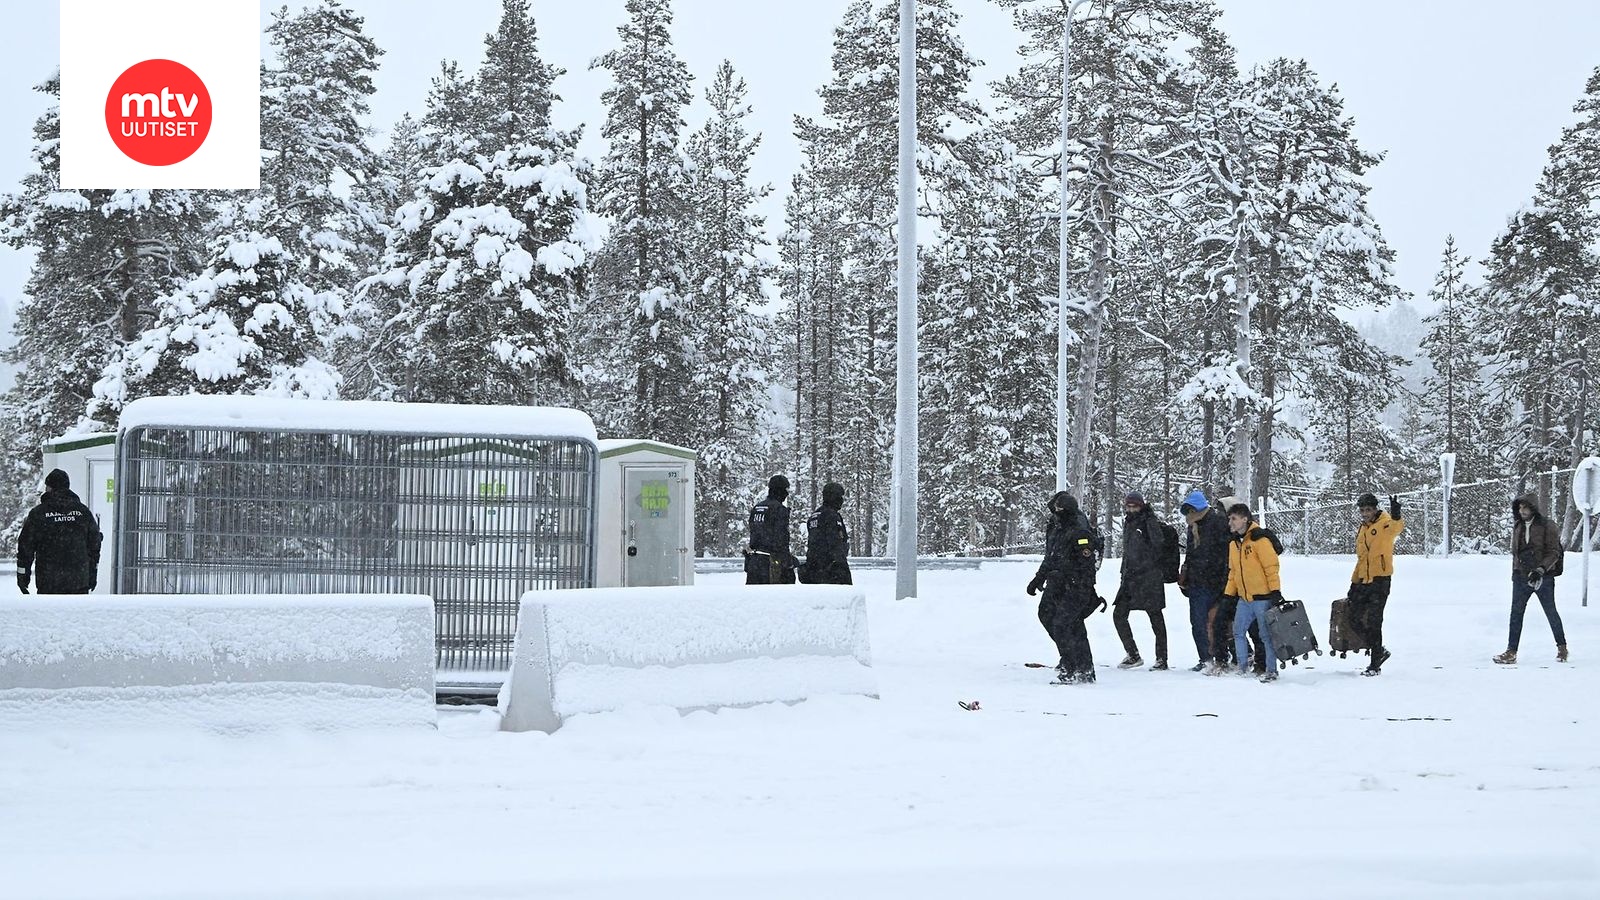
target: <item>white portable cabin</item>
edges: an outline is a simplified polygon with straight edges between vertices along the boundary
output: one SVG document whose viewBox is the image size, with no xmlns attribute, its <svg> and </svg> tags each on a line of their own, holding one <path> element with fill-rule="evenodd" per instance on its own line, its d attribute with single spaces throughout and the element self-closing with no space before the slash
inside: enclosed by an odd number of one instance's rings
<svg viewBox="0 0 1600 900">
<path fill-rule="evenodd" d="M 64 436 L 48 441 L 43 446 L 43 471 L 47 473 L 53 469 L 60 469 L 68 474 L 71 488 L 95 515 L 104 539 L 98 570 L 97 586 L 94 593 L 107 593 L 111 592 L 113 552 L 116 435 L 109 433 L 86 433 Z"/>
<path fill-rule="evenodd" d="M 676 586 L 693 584 L 695 450 L 655 441 L 628 439 L 599 440 L 598 486 L 596 587 Z"/>
</svg>

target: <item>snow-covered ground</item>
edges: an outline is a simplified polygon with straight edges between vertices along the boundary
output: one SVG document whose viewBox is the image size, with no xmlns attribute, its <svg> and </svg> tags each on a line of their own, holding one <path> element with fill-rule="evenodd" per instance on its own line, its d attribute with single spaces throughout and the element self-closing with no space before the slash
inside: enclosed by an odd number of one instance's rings
<svg viewBox="0 0 1600 900">
<path fill-rule="evenodd" d="M 493 709 L 442 712 L 439 731 L 255 734 L 0 734 L 0 895 L 9 898 L 519 898 L 1260 897 L 1597 898 L 1600 889 L 1600 614 L 1579 606 L 1576 556 L 1557 587 L 1574 661 L 1560 666 L 1542 613 L 1530 608 L 1517 668 L 1494 667 L 1488 657 L 1504 648 L 1509 560 L 1485 557 L 1440 561 L 1402 559 L 1386 628 L 1395 655 L 1379 679 L 1356 677 L 1364 661 L 1312 658 L 1273 684 L 1195 675 L 1184 601 L 1173 591 L 1168 612 L 1174 672 L 1116 671 L 1121 654 L 1108 614 L 1089 620 L 1100 683 L 1058 687 L 1024 661 L 1055 661 L 1023 588 L 1032 566 L 1007 560 L 969 571 L 923 573 L 920 601 L 891 601 L 893 572 L 864 572 L 881 700 L 851 697 L 687 715 L 647 708 L 577 717 L 554 735 L 498 733 Z M 1307 600 L 1320 632 L 1349 575 L 1349 558 L 1285 558 L 1286 594 Z M 1150 656 L 1149 626 L 1135 613 L 1135 631 Z M 1114 591 L 1113 561 L 1102 576 L 1102 594 Z M 961 700 L 981 700 L 981 712 L 962 711 Z"/>
</svg>

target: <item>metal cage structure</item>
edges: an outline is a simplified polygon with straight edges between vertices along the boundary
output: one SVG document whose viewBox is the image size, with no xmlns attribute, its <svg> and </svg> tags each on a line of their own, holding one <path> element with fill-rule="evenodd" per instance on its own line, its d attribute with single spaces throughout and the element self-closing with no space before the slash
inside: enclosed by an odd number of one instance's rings
<svg viewBox="0 0 1600 900">
<path fill-rule="evenodd" d="M 597 446 L 580 413 L 572 434 L 530 434 L 551 428 L 511 428 L 462 433 L 460 410 L 472 409 L 475 423 L 517 423 L 514 408 L 298 401 L 321 408 L 288 424 L 273 416 L 209 416 L 202 414 L 163 415 L 161 408 L 187 410 L 185 401 L 258 398 L 166 398 L 155 412 L 128 407 L 118 443 L 114 583 L 118 593 L 421 593 L 434 598 L 439 687 L 486 691 L 497 687 L 510 665 L 520 596 L 526 591 L 594 586 Z M 379 408 L 404 407 L 405 426 Z"/>
</svg>

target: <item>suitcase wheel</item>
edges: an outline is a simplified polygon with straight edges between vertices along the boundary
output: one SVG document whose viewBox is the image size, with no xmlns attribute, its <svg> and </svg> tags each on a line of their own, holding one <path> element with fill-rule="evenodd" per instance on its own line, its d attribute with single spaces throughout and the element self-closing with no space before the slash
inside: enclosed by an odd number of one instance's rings
<svg viewBox="0 0 1600 900">
<path fill-rule="evenodd" d="M 1340 651 L 1338 656 L 1342 659 L 1347 658 L 1348 654 L 1347 651 Z"/>
<path fill-rule="evenodd" d="M 1281 670 L 1287 669 L 1288 663 L 1283 661 L 1279 661 L 1279 666 Z"/>
<path fill-rule="evenodd" d="M 1299 658 L 1293 658 L 1291 661 L 1292 664 L 1297 666 L 1299 664 L 1300 660 Z"/>
<path fill-rule="evenodd" d="M 1318 648 L 1314 650 L 1315 654 L 1319 656 L 1323 655 L 1321 650 L 1322 649 Z"/>
</svg>

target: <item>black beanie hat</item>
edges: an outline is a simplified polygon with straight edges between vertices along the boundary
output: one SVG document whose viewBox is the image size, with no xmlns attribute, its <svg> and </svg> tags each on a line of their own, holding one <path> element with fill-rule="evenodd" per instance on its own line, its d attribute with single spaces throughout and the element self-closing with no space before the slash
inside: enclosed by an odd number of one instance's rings
<svg viewBox="0 0 1600 900">
<path fill-rule="evenodd" d="M 58 468 L 48 473 L 44 482 L 47 489 L 54 490 L 64 490 L 70 488 L 70 482 L 68 474 L 64 471 Z"/>
<path fill-rule="evenodd" d="M 786 497 L 790 489 L 790 484 L 787 478 L 783 474 L 772 475 L 768 482 L 768 490 L 771 495 L 777 497 Z"/>
<path fill-rule="evenodd" d="M 1376 509 L 1379 505 L 1376 496 L 1371 493 L 1364 493 L 1358 500 L 1358 508 L 1371 508 Z"/>
<path fill-rule="evenodd" d="M 822 492 L 823 505 L 836 509 L 842 507 L 845 494 L 844 488 L 840 484 L 829 482 L 824 487 Z"/>
</svg>

